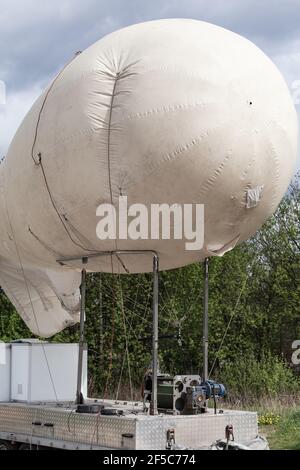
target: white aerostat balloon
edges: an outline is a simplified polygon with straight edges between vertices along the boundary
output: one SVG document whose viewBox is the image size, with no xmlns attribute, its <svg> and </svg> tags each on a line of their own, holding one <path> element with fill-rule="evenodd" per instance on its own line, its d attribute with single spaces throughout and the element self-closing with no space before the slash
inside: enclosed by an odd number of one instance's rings
<svg viewBox="0 0 300 470">
<path fill-rule="evenodd" d="M 59 266 L 57 258 L 80 257 L 88 253 L 105 250 L 156 250 L 160 256 L 160 269 L 171 269 L 201 260 L 206 256 L 221 255 L 252 235 L 276 209 L 292 177 L 297 151 L 297 117 L 287 86 L 278 70 L 263 52 L 245 38 L 217 26 L 194 20 L 172 19 L 138 24 L 108 35 L 74 58 L 55 79 L 33 106 L 17 132 L 1 169 L 0 283 L 31 331 L 44 336 L 49 336 L 77 321 L 81 261 Z M 96 211 L 99 204 L 112 202 L 117 207 L 119 194 L 128 197 L 128 204 L 143 203 L 149 208 L 152 203 L 205 204 L 205 236 L 203 249 L 188 251 L 185 246 L 186 240 L 99 240 L 96 234 L 97 218 Z M 86 268 L 92 271 L 124 272 L 123 262 L 129 272 L 143 272 L 152 270 L 151 256 L 131 255 L 120 259 L 107 257 L 91 259 Z"/>
</svg>

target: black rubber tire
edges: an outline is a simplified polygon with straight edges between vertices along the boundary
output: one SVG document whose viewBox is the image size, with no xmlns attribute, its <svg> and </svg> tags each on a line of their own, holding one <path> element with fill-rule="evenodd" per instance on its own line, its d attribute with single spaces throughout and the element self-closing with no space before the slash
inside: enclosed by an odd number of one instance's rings
<svg viewBox="0 0 300 470">
<path fill-rule="evenodd" d="M 37 447 L 35 445 L 31 445 L 28 443 L 24 443 L 20 445 L 19 450 L 27 450 L 25 451 L 32 450 L 37 450 Z"/>
<path fill-rule="evenodd" d="M 16 450 L 16 449 L 15 445 L 8 441 L 4 440 L 0 440 L 0 451 L 3 450 Z"/>
</svg>

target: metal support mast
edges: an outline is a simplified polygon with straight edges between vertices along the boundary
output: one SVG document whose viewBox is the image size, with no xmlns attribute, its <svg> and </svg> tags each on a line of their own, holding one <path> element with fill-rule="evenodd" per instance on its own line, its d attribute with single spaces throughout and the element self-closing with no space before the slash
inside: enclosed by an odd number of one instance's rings
<svg viewBox="0 0 300 470">
<path fill-rule="evenodd" d="M 206 381 L 208 380 L 208 307 L 209 285 L 209 258 L 206 258 L 204 262 L 204 299 L 203 322 L 203 380 Z"/>
<path fill-rule="evenodd" d="M 153 255 L 153 302 L 152 309 L 153 307 L 152 318 L 153 327 L 152 342 L 152 390 L 150 408 L 150 415 L 158 415 L 157 402 L 157 384 L 158 362 L 158 314 L 159 292 L 159 259 L 157 255 Z"/>
<path fill-rule="evenodd" d="M 80 320 L 80 332 L 79 349 L 78 364 L 77 383 L 76 400 L 75 404 L 79 405 L 84 403 L 84 398 L 81 391 L 82 387 L 83 363 L 83 355 L 85 346 L 84 337 L 85 315 L 85 308 L 86 286 L 86 271 L 84 268 L 81 273 L 81 297 Z"/>
</svg>

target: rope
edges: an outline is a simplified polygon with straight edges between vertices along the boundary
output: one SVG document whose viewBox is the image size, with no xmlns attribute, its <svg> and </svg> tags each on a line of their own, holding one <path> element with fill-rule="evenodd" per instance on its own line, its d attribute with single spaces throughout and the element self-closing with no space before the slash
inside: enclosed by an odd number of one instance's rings
<svg viewBox="0 0 300 470">
<path fill-rule="evenodd" d="M 130 364 L 130 360 L 128 344 L 128 340 L 126 324 L 126 318 L 125 314 L 123 298 L 122 285 L 120 279 L 120 274 L 118 274 L 118 278 L 120 290 L 121 300 L 121 307 L 123 322 L 124 331 L 125 339 L 125 347 L 127 360 L 129 381 L 130 387 L 131 401 L 133 401 L 133 392 L 132 381 Z"/>
<path fill-rule="evenodd" d="M 32 231 L 30 227 L 28 227 L 28 230 L 31 235 L 48 251 L 57 258 L 59 257 L 61 258 L 64 256 L 56 252 L 42 240 Z"/>
<path fill-rule="evenodd" d="M 111 145 L 111 132 L 112 114 L 113 106 L 119 74 L 117 72 L 115 79 L 111 97 L 111 101 L 109 111 L 108 123 L 107 142 L 107 156 L 108 174 L 108 178 L 110 197 L 111 203 L 114 207 L 113 196 L 111 169 L 110 149 Z M 105 387 L 104 398 L 106 398 L 108 389 L 109 382 L 111 377 L 112 363 L 113 346 L 115 326 L 115 313 L 114 309 L 115 303 L 115 290 L 114 288 L 113 297 L 113 307 L 112 330 L 111 341 L 109 358 L 109 362 L 108 375 Z M 124 317 L 123 292 L 121 288 L 122 311 L 124 328 L 125 333 L 126 335 L 126 323 Z M 126 272 L 129 273 L 124 263 L 121 259 L 119 255 L 116 255 L 116 258 Z M 112 276 L 114 273 L 113 262 L 113 258 L 111 254 L 111 268 Z M 129 362 L 128 346 L 127 341 L 127 335 L 126 338 L 126 354 Z M 119 393 L 119 387 L 123 372 L 123 368 L 122 367 L 117 394 Z M 118 252 L 118 246 L 116 238 L 115 240 L 115 248 Z M 132 395 L 131 375 L 129 371 L 131 392 Z M 130 365 L 128 361 L 129 370 L 130 372 Z M 115 231 L 116 233 L 116 226 Z M 119 271 L 119 265 L 118 268 Z"/>
<path fill-rule="evenodd" d="M 99 364 L 100 368 L 102 368 L 104 363 L 103 358 L 103 334 L 104 328 L 103 307 L 103 301 L 102 280 L 102 274 L 100 271 L 99 278 L 99 318 L 100 322 L 99 329 Z"/>
<path fill-rule="evenodd" d="M 126 355 L 124 355 L 123 358 L 122 364 L 121 371 L 120 375 L 117 389 L 116 396 L 115 400 L 118 401 L 119 393 L 122 379 L 123 373 L 124 368 L 126 360 Z"/>
<path fill-rule="evenodd" d="M 112 364 L 113 346 L 114 342 L 115 324 L 115 290 L 113 291 L 112 316 L 112 328 L 111 337 L 110 348 L 109 359 L 108 374 L 105 386 L 104 395 L 104 399 L 108 397 L 107 396 L 108 388 L 111 376 Z M 111 256 L 111 262 L 112 276 L 114 273 L 112 255 Z"/>
<path fill-rule="evenodd" d="M 47 179 L 42 160 L 42 157 L 40 153 L 39 156 L 39 165 L 42 171 L 42 173 L 46 187 L 50 200 L 55 211 L 65 230 L 69 238 L 73 243 L 75 245 L 81 249 L 85 251 L 92 252 L 96 252 L 96 250 L 89 249 L 84 246 L 80 243 L 76 242 L 69 231 L 63 217 L 60 213 L 57 207 L 51 192 Z"/>
<path fill-rule="evenodd" d="M 35 310 L 33 304 L 27 279 L 25 273 L 23 265 L 15 235 L 10 217 L 7 204 L 7 200 L 5 198 L 7 216 L 11 231 L 12 236 L 16 251 L 21 271 L 25 284 L 32 311 L 36 325 L 39 337 L 41 337 L 40 330 Z M 58 398 L 54 382 L 49 363 L 45 349 L 44 343 L 41 343 L 43 352 L 45 359 L 50 379 L 53 389 L 55 396 L 56 402 L 58 402 Z"/>
<path fill-rule="evenodd" d="M 36 165 L 39 165 L 39 161 L 37 162 L 34 157 L 34 151 L 37 140 L 38 135 L 38 131 L 41 119 L 41 116 L 50 93 L 52 90 L 54 85 L 58 79 L 71 62 L 72 63 L 76 56 L 76 54 L 62 69 L 57 75 L 52 82 L 47 91 L 38 115 L 38 118 L 35 131 L 33 143 L 31 152 L 31 156 L 33 160 Z"/>
<path fill-rule="evenodd" d="M 52 82 L 45 96 L 41 107 L 39 113 L 36 125 L 33 143 L 31 152 L 31 156 L 36 166 L 38 166 L 41 168 L 44 180 L 49 197 L 53 207 L 68 236 L 74 245 L 85 251 L 91 252 L 95 252 L 96 250 L 86 248 L 86 247 L 74 240 L 62 216 L 59 211 L 52 195 L 46 175 L 42 160 L 42 155 L 40 151 L 38 154 L 38 160 L 37 162 L 34 156 L 34 152 L 37 140 L 40 123 L 42 114 L 51 91 L 52 91 L 54 85 L 64 71 L 73 61 L 78 55 L 77 53 L 63 68 L 58 74 Z"/>
<path fill-rule="evenodd" d="M 226 328 L 219 347 L 217 351 L 216 355 L 209 373 L 209 379 L 215 367 L 218 357 L 219 353 L 223 346 L 226 337 L 233 319 L 235 316 L 242 296 L 245 290 L 248 279 L 248 276 L 246 275 L 239 294 L 234 308 Z M 252 268 L 254 263 L 254 259 L 249 267 Z"/>
<path fill-rule="evenodd" d="M 137 308 L 138 308 L 144 312 L 144 316 L 141 315 L 135 312 L 127 307 L 127 309 L 132 315 L 137 317 L 139 318 L 150 325 L 153 323 L 149 320 L 148 321 L 145 317 L 148 310 L 149 312 L 149 308 L 146 303 L 146 307 L 141 304 L 136 307 Z M 123 294 L 124 299 L 131 303 L 135 302 L 129 297 Z M 106 294 L 112 301 L 113 297 L 114 296 L 110 296 L 106 291 Z M 150 294 L 149 292 L 147 300 L 149 300 Z"/>
</svg>

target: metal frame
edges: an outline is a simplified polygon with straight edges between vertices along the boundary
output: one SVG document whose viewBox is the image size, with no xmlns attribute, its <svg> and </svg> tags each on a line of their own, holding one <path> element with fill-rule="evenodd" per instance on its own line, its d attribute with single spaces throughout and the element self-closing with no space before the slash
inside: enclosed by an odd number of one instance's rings
<svg viewBox="0 0 300 470">
<path fill-rule="evenodd" d="M 77 377 L 76 404 L 78 405 L 84 403 L 84 398 L 81 391 L 82 387 L 83 362 L 83 358 L 85 343 L 84 335 L 85 329 L 85 310 L 86 288 L 86 271 L 84 268 L 81 273 L 81 284 L 80 288 L 81 294 L 80 322 L 80 332 L 79 347 L 78 368 Z"/>
<path fill-rule="evenodd" d="M 208 380 L 208 347 L 209 343 L 208 322 L 208 309 L 209 287 L 209 258 L 206 258 L 204 262 L 204 298 L 203 321 L 203 380 L 206 381 Z"/>
<path fill-rule="evenodd" d="M 61 264 L 71 261 L 82 260 L 81 288 L 80 339 L 76 404 L 82 401 L 81 391 L 82 371 L 82 356 L 84 345 L 85 299 L 87 270 L 83 267 L 88 264 L 89 257 L 135 254 L 151 254 L 153 258 L 153 297 L 152 312 L 153 326 L 152 349 L 152 394 L 150 408 L 151 417 L 145 415 L 142 403 L 93 400 L 86 399 L 87 403 L 98 403 L 120 409 L 124 412 L 124 416 L 104 416 L 89 414 L 77 414 L 75 404 L 47 404 L 31 405 L 16 403 L 0 403 L 0 438 L 12 442 L 20 442 L 62 449 L 136 449 L 165 450 L 169 443 L 167 438 L 171 430 L 176 436 L 176 443 L 184 449 L 210 448 L 211 444 L 224 436 L 224 431 L 229 424 L 234 426 L 236 439 L 246 445 L 258 435 L 257 413 L 227 410 L 215 414 L 209 410 L 206 414 L 192 415 L 158 415 L 157 408 L 158 339 L 159 277 L 159 257 L 155 251 L 115 251 L 96 253 L 57 261 Z M 208 379 L 208 258 L 205 262 L 203 330 L 204 375 Z"/>
<path fill-rule="evenodd" d="M 64 265 L 72 261 L 77 261 L 81 260 L 83 265 L 87 265 L 90 258 L 109 256 L 136 255 L 138 254 L 147 255 L 151 254 L 153 258 L 153 291 L 152 314 L 152 322 L 153 326 L 152 339 L 152 390 L 150 408 L 150 415 L 158 415 L 157 402 L 157 384 L 158 362 L 158 325 L 159 291 L 159 257 L 157 252 L 152 250 L 115 250 L 113 251 L 107 251 L 90 253 L 85 255 L 59 259 L 57 261 L 60 265 Z M 76 404 L 83 404 L 83 398 L 81 393 L 82 373 L 83 361 L 84 339 L 85 306 L 86 286 L 86 276 L 87 272 L 84 268 L 82 271 L 81 288 L 80 331 L 79 355 L 78 366 L 77 387 L 76 396 Z"/>
</svg>

